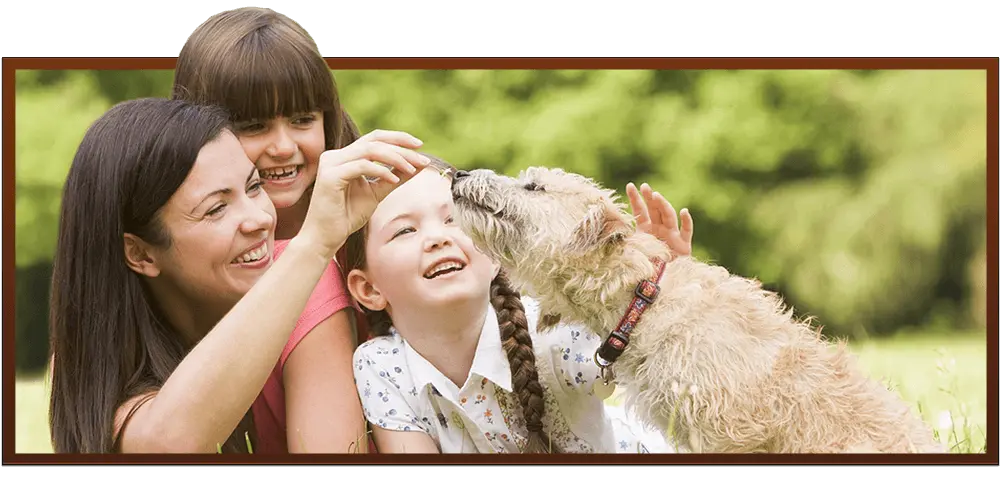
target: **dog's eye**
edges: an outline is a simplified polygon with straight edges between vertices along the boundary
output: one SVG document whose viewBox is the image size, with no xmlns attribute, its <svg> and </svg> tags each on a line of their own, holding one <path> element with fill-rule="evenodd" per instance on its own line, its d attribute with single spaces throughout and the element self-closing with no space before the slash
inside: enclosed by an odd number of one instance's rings
<svg viewBox="0 0 1001 490">
<path fill-rule="evenodd" d="M 530 191 L 544 191 L 544 187 L 534 182 L 530 182 L 524 185 L 524 189 Z"/>
</svg>

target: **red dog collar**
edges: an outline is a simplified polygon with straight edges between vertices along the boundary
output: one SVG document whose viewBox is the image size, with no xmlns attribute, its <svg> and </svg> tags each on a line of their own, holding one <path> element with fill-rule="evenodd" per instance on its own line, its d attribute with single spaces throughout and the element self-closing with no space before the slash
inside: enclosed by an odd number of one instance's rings
<svg viewBox="0 0 1001 490">
<path fill-rule="evenodd" d="M 607 368 L 622 354 L 629 342 L 630 335 L 646 308 L 654 302 L 660 291 L 659 282 L 663 274 L 666 264 L 665 260 L 658 258 L 651 259 L 655 267 L 655 273 L 652 278 L 642 280 L 637 286 L 634 292 L 634 296 L 629 306 L 615 330 L 612 331 L 597 351 L 595 355 L 595 361 L 602 370 L 602 377 Z"/>
</svg>

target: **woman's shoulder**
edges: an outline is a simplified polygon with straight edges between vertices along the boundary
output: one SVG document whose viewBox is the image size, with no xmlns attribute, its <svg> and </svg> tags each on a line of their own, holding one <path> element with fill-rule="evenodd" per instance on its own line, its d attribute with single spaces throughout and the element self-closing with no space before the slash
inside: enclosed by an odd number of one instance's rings
<svg viewBox="0 0 1001 490">
<path fill-rule="evenodd" d="M 283 350 L 280 362 L 282 367 L 291 353 L 311 331 L 338 312 L 346 309 L 351 310 L 353 306 L 351 297 L 344 284 L 343 279 L 336 261 L 331 260 L 315 286 L 307 301 L 292 333 Z M 277 260 L 288 245 L 289 240 L 275 240 L 275 259 Z M 349 317 L 345 322 L 338 324 L 336 328 L 351 328 L 351 321 Z M 354 313 L 350 310 L 349 315 Z"/>
</svg>

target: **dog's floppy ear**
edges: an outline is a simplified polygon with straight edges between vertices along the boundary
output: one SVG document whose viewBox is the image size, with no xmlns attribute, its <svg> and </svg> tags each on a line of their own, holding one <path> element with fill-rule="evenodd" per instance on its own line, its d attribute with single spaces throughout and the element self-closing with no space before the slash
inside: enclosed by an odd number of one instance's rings
<svg viewBox="0 0 1001 490">
<path fill-rule="evenodd" d="M 630 227 L 620 213 L 613 206 L 603 203 L 591 207 L 583 220 L 577 225 L 572 234 L 567 247 L 569 251 L 581 254 L 601 248 L 623 242 L 630 232 Z"/>
</svg>

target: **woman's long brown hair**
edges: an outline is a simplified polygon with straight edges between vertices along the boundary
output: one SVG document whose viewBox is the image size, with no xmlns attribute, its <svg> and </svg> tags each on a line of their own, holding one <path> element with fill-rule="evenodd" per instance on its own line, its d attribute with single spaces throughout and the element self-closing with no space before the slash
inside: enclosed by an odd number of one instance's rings
<svg viewBox="0 0 1001 490">
<path fill-rule="evenodd" d="M 544 429 L 542 420 L 545 412 L 544 392 L 539 380 L 532 341 L 524 308 L 518 291 L 513 288 L 505 272 L 501 270 L 493 280 L 490 287 L 490 301 L 497 314 L 502 344 L 509 361 L 514 391 L 520 402 L 528 431 L 528 439 L 523 453 L 543 453 L 558 452 L 558 448 L 554 447 Z M 351 270 L 367 268 L 365 245 L 368 229 L 366 225 L 348 237 L 345 245 L 346 257 L 344 265 L 345 277 Z M 372 336 L 388 335 L 392 326 L 391 318 L 385 310 L 372 311 L 359 304 L 364 313 Z M 436 168 L 455 170 L 452 166 L 435 156 L 425 154 Z"/>
<path fill-rule="evenodd" d="M 123 233 L 131 233 L 156 246 L 170 246 L 171 238 L 160 222 L 160 210 L 187 177 L 201 148 L 228 129 L 228 119 L 223 110 L 163 99 L 142 99 L 119 103 L 99 118 L 87 131 L 73 159 L 63 192 L 50 298 L 50 333 L 53 362 L 50 407 L 50 428 L 54 451 L 62 453 L 108 453 L 118 450 L 118 437 L 114 433 L 116 411 L 129 399 L 157 391 L 191 348 L 158 310 L 138 274 L 126 266 Z M 252 433 L 248 416 L 223 446 L 230 451 L 246 450 L 242 428 Z"/>
</svg>

